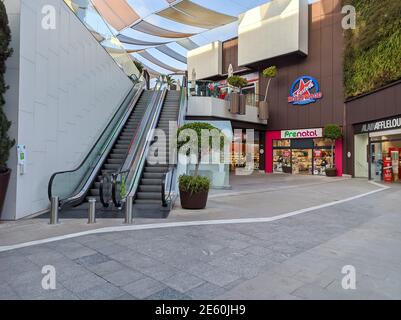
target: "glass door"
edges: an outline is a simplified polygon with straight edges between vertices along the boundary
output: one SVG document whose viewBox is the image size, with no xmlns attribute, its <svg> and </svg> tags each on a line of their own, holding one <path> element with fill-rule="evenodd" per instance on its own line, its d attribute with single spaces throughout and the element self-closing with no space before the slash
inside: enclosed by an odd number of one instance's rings
<svg viewBox="0 0 401 320">
<path fill-rule="evenodd" d="M 312 158 L 313 160 L 312 153 L 312 149 L 293 149 L 292 152 L 292 173 L 296 174 L 311 175 L 313 167 L 312 162 L 313 164 Z"/>
<path fill-rule="evenodd" d="M 378 143 L 371 143 L 370 146 L 370 179 L 371 179 L 378 182 L 383 181 L 383 160 L 382 147 L 382 143 L 380 142 Z"/>
</svg>

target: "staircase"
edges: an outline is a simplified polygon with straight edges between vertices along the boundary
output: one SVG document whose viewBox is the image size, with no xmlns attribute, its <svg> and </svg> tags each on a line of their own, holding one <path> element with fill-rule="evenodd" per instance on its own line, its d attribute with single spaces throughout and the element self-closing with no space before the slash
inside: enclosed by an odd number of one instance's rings
<svg viewBox="0 0 401 320">
<path fill-rule="evenodd" d="M 170 210 L 162 207 L 162 187 L 163 179 L 168 170 L 168 164 L 151 164 L 146 162 L 136 196 L 134 207 L 134 217 L 157 218 L 165 218 L 168 214 Z M 157 128 L 165 131 L 167 145 L 162 147 L 166 152 L 157 151 L 153 154 L 148 155 L 148 160 L 165 157 L 167 163 L 169 160 L 169 143 L 170 139 L 169 134 L 169 122 L 171 121 L 176 122 L 179 114 L 180 95 L 180 91 L 168 91 L 159 120 Z M 159 146 L 157 141 L 150 149 L 155 150 Z"/>
<path fill-rule="evenodd" d="M 95 198 L 97 202 L 100 202 L 100 183 L 103 177 L 107 174 L 111 174 L 119 171 L 127 156 L 128 149 L 145 112 L 148 105 L 152 97 L 153 93 L 152 91 L 144 91 L 132 112 L 123 129 L 115 143 L 110 153 L 104 163 L 88 193 L 86 200 L 90 198 Z"/>
</svg>

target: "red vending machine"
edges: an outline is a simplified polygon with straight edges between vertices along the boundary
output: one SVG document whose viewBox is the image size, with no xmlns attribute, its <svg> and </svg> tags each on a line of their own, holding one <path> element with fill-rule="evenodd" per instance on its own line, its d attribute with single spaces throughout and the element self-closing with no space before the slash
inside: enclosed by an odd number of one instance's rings
<svg viewBox="0 0 401 320">
<path fill-rule="evenodd" d="M 401 162 L 400 158 L 401 148 L 389 148 L 389 155 L 391 159 L 391 163 L 393 176 L 393 181 L 398 182 L 400 179 L 401 181 Z"/>
<path fill-rule="evenodd" d="M 383 177 L 385 182 L 393 182 L 393 174 L 392 165 L 392 161 L 391 157 L 385 156 L 383 160 Z"/>
</svg>

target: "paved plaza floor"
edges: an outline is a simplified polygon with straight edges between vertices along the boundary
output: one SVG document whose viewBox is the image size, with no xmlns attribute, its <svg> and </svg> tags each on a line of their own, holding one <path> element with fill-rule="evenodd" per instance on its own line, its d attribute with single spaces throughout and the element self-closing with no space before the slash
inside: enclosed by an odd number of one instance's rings
<svg viewBox="0 0 401 320">
<path fill-rule="evenodd" d="M 206 211 L 186 212 L 177 208 L 166 221 L 137 221 L 131 229 L 122 227 L 112 219 L 96 227 L 112 227 L 107 230 L 93 232 L 78 222 L 65 222 L 59 227 L 44 226 L 43 222 L 15 222 L 0 226 L 0 299 L 401 299 L 401 188 L 398 184 L 388 188 L 359 179 L 335 179 L 287 176 L 284 184 L 276 177 L 267 179 L 258 177 L 239 180 L 230 190 L 213 193 Z M 56 290 L 43 290 L 43 266 L 54 266 L 56 273 Z M 345 274 L 341 272 L 346 265 L 355 271 L 356 288 L 345 290 L 342 285 Z M 21 236 L 19 240 L 7 235 L 7 226 L 22 234 L 21 230 L 32 230 L 35 223 L 42 236 Z M 84 235 L 69 237 L 67 231 L 84 231 Z M 36 245 L 19 245 L 25 241 L 40 240 Z M 45 238 L 46 233 L 49 237 L 63 235 L 59 240 Z M 59 228 L 62 232 L 44 231 Z M 255 183 L 245 188 L 254 179 Z"/>
</svg>

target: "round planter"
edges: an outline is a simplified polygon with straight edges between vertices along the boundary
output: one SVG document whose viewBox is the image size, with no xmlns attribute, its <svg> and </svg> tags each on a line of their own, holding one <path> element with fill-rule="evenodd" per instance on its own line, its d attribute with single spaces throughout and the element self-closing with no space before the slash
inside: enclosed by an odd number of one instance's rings
<svg viewBox="0 0 401 320">
<path fill-rule="evenodd" d="M 267 101 L 259 101 L 259 119 L 262 120 L 268 120 L 269 116 L 268 109 L 268 105 Z"/>
<path fill-rule="evenodd" d="M 234 92 L 232 92 L 231 95 L 230 108 L 230 112 L 233 114 L 238 114 L 240 105 L 240 95 L 238 93 Z"/>
<path fill-rule="evenodd" d="M 4 172 L 0 172 L 0 218 L 2 212 L 5 200 L 6 194 L 8 187 L 9 182 L 11 173 L 11 171 L 12 170 L 8 169 Z"/>
<path fill-rule="evenodd" d="M 183 209 L 189 209 L 198 210 L 203 209 L 206 207 L 208 196 L 208 191 L 193 193 L 180 190 L 180 197 L 181 205 Z"/>
<path fill-rule="evenodd" d="M 326 172 L 325 170 L 326 176 L 331 177 L 336 177 L 337 175 L 337 169 L 335 168 L 326 168 Z"/>
</svg>

